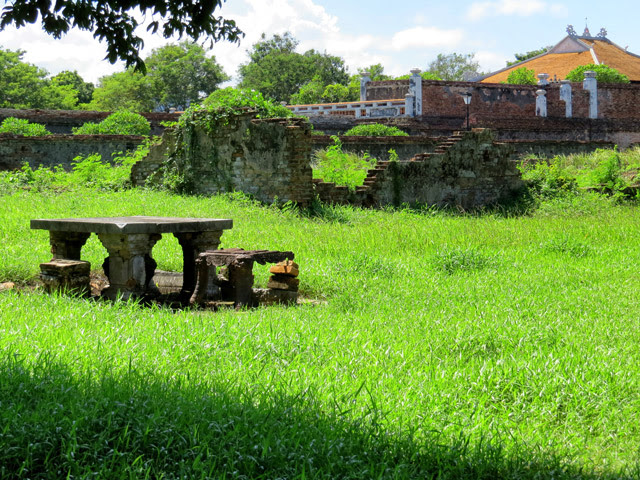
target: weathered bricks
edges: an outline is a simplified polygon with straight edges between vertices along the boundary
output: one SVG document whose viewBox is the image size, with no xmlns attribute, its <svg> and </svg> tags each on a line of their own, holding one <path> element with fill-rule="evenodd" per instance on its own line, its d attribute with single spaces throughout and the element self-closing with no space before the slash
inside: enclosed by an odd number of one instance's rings
<svg viewBox="0 0 640 480">
<path fill-rule="evenodd" d="M 78 260 L 58 259 L 54 259 L 50 261 L 40 264 L 41 271 L 40 278 L 43 283 L 45 291 L 49 293 L 57 291 L 63 293 L 69 293 L 81 296 L 90 296 L 91 291 L 90 286 L 90 263 L 85 261 Z"/>
</svg>

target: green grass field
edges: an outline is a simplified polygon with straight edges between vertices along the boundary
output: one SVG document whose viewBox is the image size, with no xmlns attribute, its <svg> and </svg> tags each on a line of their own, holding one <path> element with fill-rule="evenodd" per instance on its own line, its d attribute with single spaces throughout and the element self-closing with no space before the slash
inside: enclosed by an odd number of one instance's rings
<svg viewBox="0 0 640 480">
<path fill-rule="evenodd" d="M 0 280 L 25 285 L 38 273 L 38 264 L 50 258 L 47 232 L 29 230 L 30 218 L 139 215 L 233 218 L 235 227 L 223 235 L 221 246 L 293 250 L 301 270 L 302 305 L 237 311 L 176 310 L 45 295 L 29 288 L 0 292 L 0 477 L 5 478 L 582 478 L 640 478 L 640 219 L 637 204 L 617 204 L 599 195 L 569 195 L 546 201 L 526 215 L 459 215 L 433 210 L 363 210 L 346 207 L 323 207 L 315 217 L 293 209 L 258 206 L 238 196 L 201 198 L 138 190 L 115 192 L 79 190 L 62 193 L 17 191 L 1 195 Z M 180 249 L 175 239 L 166 235 L 153 250 L 161 269 L 181 270 Z M 106 253 L 94 235 L 83 250 L 83 257 L 99 268 Z M 257 267 L 257 283 L 266 283 L 266 267 Z"/>
</svg>

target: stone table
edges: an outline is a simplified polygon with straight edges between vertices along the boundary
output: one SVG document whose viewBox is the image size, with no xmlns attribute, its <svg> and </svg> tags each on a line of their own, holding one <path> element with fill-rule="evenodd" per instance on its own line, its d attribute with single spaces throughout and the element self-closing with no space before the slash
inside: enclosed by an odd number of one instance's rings
<svg viewBox="0 0 640 480">
<path fill-rule="evenodd" d="M 232 228 L 233 223 L 230 219 L 155 217 L 150 216 L 50 219 L 31 219 L 31 228 L 49 230 L 51 249 L 54 259 L 80 260 L 81 250 L 91 233 L 96 233 L 109 255 L 102 265 L 111 285 L 102 292 L 106 298 L 116 299 L 119 295 L 126 299 L 132 296 L 153 296 L 159 293 L 152 281 L 156 266 L 151 254 L 152 248 L 164 233 L 171 233 L 177 238 L 182 248 L 184 277 L 181 294 L 183 298 L 189 299 L 195 289 L 196 279 L 195 261 L 199 254 L 207 250 L 214 250 L 218 248 L 223 230 Z"/>
</svg>

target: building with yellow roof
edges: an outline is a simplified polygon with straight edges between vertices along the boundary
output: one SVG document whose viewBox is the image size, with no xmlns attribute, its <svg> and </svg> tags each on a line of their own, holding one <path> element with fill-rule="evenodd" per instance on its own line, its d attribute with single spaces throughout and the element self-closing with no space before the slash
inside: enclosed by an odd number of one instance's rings
<svg viewBox="0 0 640 480">
<path fill-rule="evenodd" d="M 640 56 L 629 52 L 614 43 L 606 37 L 607 33 L 605 29 L 601 29 L 597 36 L 592 37 L 587 27 L 581 36 L 577 35 L 572 26 L 568 26 L 567 31 L 568 35 L 551 49 L 544 53 L 487 75 L 477 80 L 483 83 L 505 83 L 510 73 L 519 68 L 525 67 L 534 71 L 536 75 L 544 73 L 548 74 L 550 80 L 564 80 L 569 72 L 582 65 L 595 64 L 604 64 L 617 70 L 628 77 L 631 82 L 640 82 Z"/>
</svg>

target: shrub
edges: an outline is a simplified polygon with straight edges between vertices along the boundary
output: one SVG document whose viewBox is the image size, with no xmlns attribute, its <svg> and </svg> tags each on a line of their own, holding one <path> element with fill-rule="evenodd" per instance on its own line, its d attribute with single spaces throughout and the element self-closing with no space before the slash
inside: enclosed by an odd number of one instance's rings
<svg viewBox="0 0 640 480">
<path fill-rule="evenodd" d="M 537 85 L 537 81 L 534 70 L 524 67 L 519 68 L 514 70 L 508 75 L 506 82 L 508 84 L 533 85 Z"/>
<path fill-rule="evenodd" d="M 358 125 L 348 130 L 344 135 L 347 136 L 408 136 L 408 134 L 396 127 L 373 123 L 375 124 Z"/>
<path fill-rule="evenodd" d="M 31 123 L 25 119 L 20 119 L 12 117 L 9 117 L 4 120 L 0 126 L 0 133 L 9 133 L 26 136 L 37 136 L 50 135 L 50 133 L 43 124 Z"/>
<path fill-rule="evenodd" d="M 285 107 L 264 98 L 261 93 L 253 90 L 228 87 L 228 88 L 217 90 L 210 95 L 204 100 L 203 105 L 190 108 L 185 113 L 202 110 L 203 108 L 209 111 L 219 108 L 223 108 L 232 111 L 238 111 L 244 108 L 249 108 L 257 111 L 258 118 L 271 118 L 288 117 L 293 116 L 293 113 Z"/>
<path fill-rule="evenodd" d="M 77 135 L 137 135 L 148 136 L 151 130 L 150 123 L 140 114 L 124 110 L 113 113 L 98 124 L 89 122 L 84 124 L 80 127 L 73 129 L 73 133 Z"/>
<path fill-rule="evenodd" d="M 580 66 L 568 73 L 566 79 L 573 82 L 582 82 L 584 78 L 584 71 L 594 71 L 596 74 L 596 78 L 599 83 L 631 83 L 628 77 L 612 67 L 605 65 L 588 64 L 586 65 Z"/>
<path fill-rule="evenodd" d="M 332 136 L 334 144 L 326 149 L 315 152 L 313 156 L 312 166 L 314 178 L 319 178 L 326 182 L 332 182 L 338 185 L 346 186 L 350 189 L 354 191 L 356 186 L 362 185 L 369 169 L 374 167 L 377 161 L 368 154 L 359 155 L 354 153 L 347 152 L 343 152 L 342 148 L 342 144 L 337 136 Z"/>
</svg>

